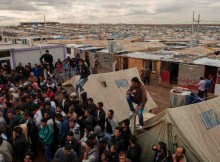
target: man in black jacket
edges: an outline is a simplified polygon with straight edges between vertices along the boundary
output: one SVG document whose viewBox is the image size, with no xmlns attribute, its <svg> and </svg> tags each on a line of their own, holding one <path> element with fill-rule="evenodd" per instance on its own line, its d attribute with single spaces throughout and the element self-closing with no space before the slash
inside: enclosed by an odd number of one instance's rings
<svg viewBox="0 0 220 162">
<path fill-rule="evenodd" d="M 129 140 L 130 144 L 130 148 L 129 146 L 127 153 L 127 157 L 133 162 L 140 162 L 141 148 L 139 144 L 138 145 L 136 136 L 132 135 L 131 135 Z"/>
<path fill-rule="evenodd" d="M 166 144 L 163 142 L 159 142 L 158 145 L 152 147 L 154 148 L 151 148 L 155 151 L 156 151 L 154 159 L 154 162 L 173 162 L 173 159 L 171 154 L 167 148 Z"/>
<path fill-rule="evenodd" d="M 80 154 L 80 143 L 75 139 L 74 134 L 72 131 L 69 131 L 67 135 L 67 139 L 66 144 L 70 144 L 71 145 L 73 150 L 77 153 L 78 157 Z"/>
<path fill-rule="evenodd" d="M 36 140 L 38 137 L 37 128 L 33 120 L 27 112 L 25 112 L 22 116 L 25 121 L 26 127 L 27 125 L 27 131 L 28 129 L 27 134 L 28 142 L 30 146 L 31 151 L 37 156 L 38 154 L 37 144 L 37 140 Z"/>
<path fill-rule="evenodd" d="M 125 151 L 126 150 L 125 145 L 125 141 L 122 135 L 122 131 L 121 127 L 116 127 L 114 133 L 115 134 L 111 137 L 110 141 L 110 145 L 118 145 L 119 147 L 119 153 L 121 151 Z"/>
<path fill-rule="evenodd" d="M 96 124 L 100 126 L 102 130 L 103 131 L 105 127 L 105 120 L 106 114 L 104 110 L 103 109 L 103 102 L 98 102 L 97 107 L 95 114 L 95 116 Z"/>
<path fill-rule="evenodd" d="M 80 59 L 79 63 L 80 67 L 79 74 L 80 74 L 80 78 L 76 84 L 75 91 L 77 93 L 78 93 L 78 89 L 80 88 L 80 92 L 84 91 L 83 86 L 87 81 L 88 79 L 89 74 L 90 76 L 90 72 L 88 66 L 84 64 L 84 60 L 82 59 Z"/>
<path fill-rule="evenodd" d="M 44 51 L 47 52 L 40 57 L 40 62 L 42 63 L 44 59 L 44 61 L 45 63 L 50 65 L 50 67 L 53 67 L 53 57 L 50 53 L 49 55 L 49 50 Z"/>
<path fill-rule="evenodd" d="M 17 160 L 22 161 L 23 161 L 23 160 L 25 156 L 25 154 L 27 150 L 27 145 L 28 147 L 27 141 L 25 136 L 22 132 L 22 128 L 20 127 L 16 127 L 14 128 L 13 137 L 13 145 L 15 153 L 15 156 Z"/>
</svg>

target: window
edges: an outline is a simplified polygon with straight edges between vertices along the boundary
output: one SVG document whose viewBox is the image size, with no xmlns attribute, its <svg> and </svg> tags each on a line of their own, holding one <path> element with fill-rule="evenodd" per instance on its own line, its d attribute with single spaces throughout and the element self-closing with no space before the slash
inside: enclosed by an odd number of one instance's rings
<svg viewBox="0 0 220 162">
<path fill-rule="evenodd" d="M 71 54 L 71 48 L 67 47 L 66 49 L 68 54 Z"/>
<path fill-rule="evenodd" d="M 0 51 L 0 58 L 6 57 L 10 57 L 10 51 Z"/>
</svg>

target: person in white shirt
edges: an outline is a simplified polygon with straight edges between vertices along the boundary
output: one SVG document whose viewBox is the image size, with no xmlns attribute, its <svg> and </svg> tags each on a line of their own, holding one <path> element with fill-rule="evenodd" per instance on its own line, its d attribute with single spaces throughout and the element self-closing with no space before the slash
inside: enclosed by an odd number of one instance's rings
<svg viewBox="0 0 220 162">
<path fill-rule="evenodd" d="M 45 104 L 46 102 L 50 102 L 51 103 L 51 107 L 53 107 L 56 111 L 56 103 L 55 102 L 50 100 L 50 98 L 45 98 L 44 100 Z"/>
<path fill-rule="evenodd" d="M 33 111 L 31 112 L 34 113 L 33 120 L 37 128 L 40 129 L 41 123 L 41 121 L 43 118 L 41 111 L 39 108 L 37 108 Z"/>
<path fill-rule="evenodd" d="M 203 99 L 204 98 L 205 88 L 206 81 L 205 80 L 203 77 L 200 77 L 200 80 L 198 84 L 197 83 L 198 89 L 198 96 Z"/>
<path fill-rule="evenodd" d="M 66 117 L 66 113 L 63 111 L 63 107 L 61 105 L 56 107 L 56 112 L 59 113 L 64 117 Z"/>
</svg>

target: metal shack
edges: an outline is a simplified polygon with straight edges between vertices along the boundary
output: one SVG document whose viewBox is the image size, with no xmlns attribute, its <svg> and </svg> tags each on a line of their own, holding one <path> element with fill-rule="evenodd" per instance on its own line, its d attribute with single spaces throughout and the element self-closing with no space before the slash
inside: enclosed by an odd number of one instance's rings
<svg viewBox="0 0 220 162">
<path fill-rule="evenodd" d="M 11 69 L 15 69 L 18 65 L 20 61 L 23 65 L 29 64 L 28 63 L 36 64 L 35 63 L 39 64 L 39 59 L 45 52 L 45 50 L 49 50 L 49 53 L 53 56 L 54 62 L 54 63 L 59 59 L 63 60 L 64 59 L 66 58 L 66 49 L 65 45 L 57 44 L 38 44 L 34 43 L 34 45 L 18 44 L 11 44 L 1 43 L 0 46 L 0 64 L 7 64 Z"/>
</svg>

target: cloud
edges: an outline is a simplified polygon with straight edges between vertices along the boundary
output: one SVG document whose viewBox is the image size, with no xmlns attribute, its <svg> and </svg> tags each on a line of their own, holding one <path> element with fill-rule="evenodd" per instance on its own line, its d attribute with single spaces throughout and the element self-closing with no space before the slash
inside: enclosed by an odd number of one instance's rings
<svg viewBox="0 0 220 162">
<path fill-rule="evenodd" d="M 23 0 L 1 0 L 0 3 L 0 11 L 3 10 L 7 10 L 5 11 L 9 10 L 14 11 L 12 10 L 17 11 L 32 11 L 34 10 L 35 11 L 39 9 L 30 2 L 31 1 Z"/>
<path fill-rule="evenodd" d="M 220 4 L 218 0 L 149 0 L 90 0 L 9 0 L 1 0 L 0 10 L 1 12 L 1 16 L 7 16 L 5 17 L 0 19 L 7 23 L 7 17 L 13 17 L 17 21 L 12 21 L 18 23 L 21 21 L 32 21 L 34 20 L 39 21 L 43 21 L 43 15 L 46 14 L 47 21 L 56 21 L 68 23 L 113 23 L 123 22 L 124 23 L 176 23 L 184 21 L 190 21 L 192 16 L 192 12 L 194 9 L 197 15 L 199 12 L 204 19 L 210 18 L 217 20 L 220 13 Z M 8 23 L 12 20 L 8 18 Z"/>
</svg>

